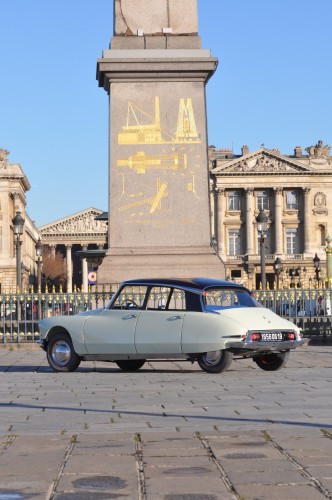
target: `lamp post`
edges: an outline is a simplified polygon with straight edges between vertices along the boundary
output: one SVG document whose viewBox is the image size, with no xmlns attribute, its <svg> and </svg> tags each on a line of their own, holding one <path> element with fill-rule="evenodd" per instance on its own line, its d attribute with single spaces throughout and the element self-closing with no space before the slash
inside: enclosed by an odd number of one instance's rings
<svg viewBox="0 0 332 500">
<path fill-rule="evenodd" d="M 283 269 L 283 265 L 281 260 L 278 256 L 273 263 L 274 270 L 277 280 L 276 284 L 277 286 L 277 290 L 279 290 L 279 283 L 280 273 L 281 273 Z"/>
<path fill-rule="evenodd" d="M 320 277 L 319 274 L 321 269 L 320 268 L 320 259 L 316 253 L 314 258 L 313 259 L 314 266 L 315 270 L 315 273 L 318 286 L 319 284 Z"/>
<path fill-rule="evenodd" d="M 22 283 L 21 270 L 21 246 L 22 244 L 21 237 L 23 234 L 25 220 L 22 216 L 20 211 L 18 211 L 15 216 L 13 220 L 14 233 L 15 237 L 16 255 L 16 285 L 20 291 Z"/>
<path fill-rule="evenodd" d="M 225 275 L 226 277 L 226 266 L 224 262 L 220 256 L 218 250 L 218 245 L 217 241 L 215 237 L 212 237 L 210 244 L 210 245 L 213 249 L 215 254 L 223 266 Z"/>
<path fill-rule="evenodd" d="M 267 231 L 268 227 L 268 217 L 264 210 L 260 210 L 258 216 L 256 217 L 257 227 L 258 232 L 260 239 L 260 252 L 261 274 L 261 279 L 262 287 L 265 291 L 266 287 L 266 282 L 265 259 L 265 235 Z"/>
<path fill-rule="evenodd" d="M 43 251 L 43 245 L 40 238 L 39 238 L 35 246 L 36 253 L 37 259 L 37 288 L 38 292 L 41 292 L 41 259 Z"/>
</svg>

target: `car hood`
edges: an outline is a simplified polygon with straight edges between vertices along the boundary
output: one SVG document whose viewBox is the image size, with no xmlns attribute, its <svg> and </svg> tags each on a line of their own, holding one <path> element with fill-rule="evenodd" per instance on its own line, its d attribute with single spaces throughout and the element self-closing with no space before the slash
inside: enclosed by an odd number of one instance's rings
<svg viewBox="0 0 332 500">
<path fill-rule="evenodd" d="M 299 328 L 294 324 L 287 320 L 279 316 L 270 310 L 263 307 L 254 307 L 250 308 L 231 308 L 219 311 L 220 316 L 233 320 L 242 325 L 247 330 L 276 330 L 280 329 L 283 330 L 290 329 L 299 332 Z"/>
</svg>

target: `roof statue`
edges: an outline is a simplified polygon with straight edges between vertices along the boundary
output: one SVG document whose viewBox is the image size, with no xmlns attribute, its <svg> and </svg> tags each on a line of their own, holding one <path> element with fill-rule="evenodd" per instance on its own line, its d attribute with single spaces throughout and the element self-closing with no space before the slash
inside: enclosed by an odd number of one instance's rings
<svg viewBox="0 0 332 500">
<path fill-rule="evenodd" d="M 331 146 L 325 145 L 323 145 L 323 141 L 319 140 L 317 144 L 315 146 L 311 146 L 307 148 L 306 149 L 309 155 L 309 160 L 317 164 L 330 162 L 330 152 Z"/>
<path fill-rule="evenodd" d="M 8 150 L 0 148 L 0 161 L 3 162 L 1 161 L 6 161 L 8 156 L 11 153 Z"/>
</svg>

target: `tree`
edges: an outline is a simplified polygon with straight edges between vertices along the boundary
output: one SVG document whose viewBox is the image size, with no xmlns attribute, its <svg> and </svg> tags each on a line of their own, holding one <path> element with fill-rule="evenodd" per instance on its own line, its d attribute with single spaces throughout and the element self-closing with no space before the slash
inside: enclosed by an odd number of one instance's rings
<svg viewBox="0 0 332 500">
<path fill-rule="evenodd" d="M 66 280 L 65 263 L 64 257 L 60 252 L 56 252 L 54 256 L 50 249 L 44 247 L 43 260 L 43 280 L 45 285 L 58 287 L 65 284 Z"/>
</svg>

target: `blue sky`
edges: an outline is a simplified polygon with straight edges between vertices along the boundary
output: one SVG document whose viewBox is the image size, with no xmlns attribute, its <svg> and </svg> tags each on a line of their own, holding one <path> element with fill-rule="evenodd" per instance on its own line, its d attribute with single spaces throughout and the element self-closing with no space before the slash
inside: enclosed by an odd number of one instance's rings
<svg viewBox="0 0 332 500">
<path fill-rule="evenodd" d="M 11 151 L 10 160 L 21 164 L 31 184 L 27 209 L 31 218 L 41 225 L 92 206 L 107 210 L 108 146 L 108 98 L 106 92 L 99 88 L 95 79 L 96 60 L 108 46 L 113 27 L 113 0 L 0 0 L 1 14 L 0 47 L 0 146 Z M 218 71 L 207 86 L 209 143 L 219 147 L 232 147 L 237 154 L 244 143 L 253 151 L 263 143 L 269 148 L 275 147 L 290 155 L 297 144 L 306 147 L 321 139 L 328 144 L 332 144 L 331 40 L 332 0 L 199 0 L 200 31 L 204 48 L 210 48 L 219 59 Z"/>
</svg>

